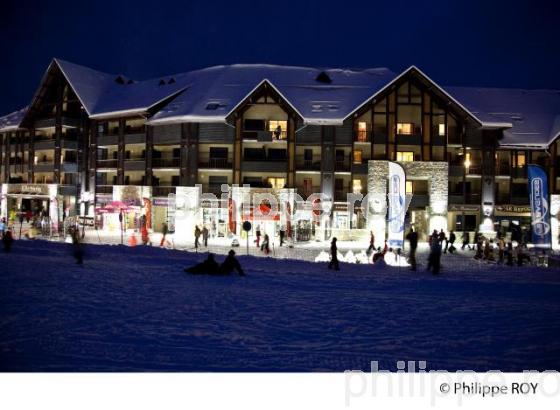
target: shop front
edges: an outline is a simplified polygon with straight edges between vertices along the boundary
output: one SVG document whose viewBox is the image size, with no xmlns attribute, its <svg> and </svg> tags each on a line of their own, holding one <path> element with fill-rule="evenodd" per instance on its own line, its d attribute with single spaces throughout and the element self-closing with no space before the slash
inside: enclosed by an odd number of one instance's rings
<svg viewBox="0 0 560 410">
<path fill-rule="evenodd" d="M 530 206 L 516 205 L 506 204 L 508 205 L 498 205 L 495 207 L 494 220 L 494 227 L 497 234 L 501 234 L 506 238 L 514 241 L 526 243 L 530 241 L 531 225 L 531 211 Z"/>
<path fill-rule="evenodd" d="M 33 223 L 37 228 L 46 229 L 50 232 L 57 232 L 65 218 L 76 215 L 76 193 L 73 187 L 62 186 L 55 184 L 3 184 L 0 208 L 1 216 L 13 224 L 20 220 L 21 215 L 26 223 Z"/>
</svg>

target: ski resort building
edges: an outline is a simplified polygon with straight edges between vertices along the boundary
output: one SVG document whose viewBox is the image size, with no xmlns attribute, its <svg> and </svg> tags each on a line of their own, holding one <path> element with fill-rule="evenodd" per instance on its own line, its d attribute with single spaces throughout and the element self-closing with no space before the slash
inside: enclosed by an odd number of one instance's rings
<svg viewBox="0 0 560 410">
<path fill-rule="evenodd" d="M 519 233 L 530 228 L 527 164 L 539 164 L 548 171 L 553 213 L 558 213 L 560 188 L 560 90 L 549 90 L 449 87 L 439 85 L 414 66 L 398 74 L 384 68 L 357 70 L 264 65 L 220 66 L 140 81 L 53 59 L 28 106 L 0 119 L 1 173 L 2 192 L 0 209 L 2 216 L 13 219 L 20 215 L 45 217 L 56 230 L 66 218 L 79 216 L 105 230 L 118 229 L 124 209 L 126 227 L 138 227 L 139 220 L 158 231 L 165 221 L 172 228 L 190 230 L 195 224 L 206 225 L 214 236 L 239 234 L 243 220 L 254 220 L 254 208 L 244 212 L 235 206 L 244 196 L 259 192 L 274 195 L 284 207 L 280 216 L 260 219 L 256 224 L 272 236 L 285 224 L 291 222 L 294 240 L 364 237 L 372 228 L 382 236 L 385 228 L 373 216 L 383 211 L 368 205 L 349 206 L 348 193 L 386 192 L 386 161 L 398 161 L 406 170 L 406 191 L 413 194 L 406 220 L 424 235 L 434 228 L 470 232 L 477 230 Z M 201 191 L 219 194 L 217 201 L 205 201 L 190 211 L 188 225 L 175 227 L 177 206 L 174 194 L 198 195 Z M 315 221 L 313 207 L 296 210 L 293 203 L 296 193 L 304 198 L 320 192 L 329 211 Z M 553 221 L 556 239 L 558 235 L 557 220 Z"/>
</svg>

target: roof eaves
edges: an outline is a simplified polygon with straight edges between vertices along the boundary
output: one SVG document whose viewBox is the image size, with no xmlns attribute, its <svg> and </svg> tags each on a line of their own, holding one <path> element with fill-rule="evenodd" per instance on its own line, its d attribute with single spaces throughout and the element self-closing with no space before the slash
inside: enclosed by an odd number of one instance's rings
<svg viewBox="0 0 560 410">
<path fill-rule="evenodd" d="M 48 70 L 47 68 L 47 72 L 48 72 L 52 64 L 54 61 L 59 68 L 70 85 L 78 98 L 81 104 L 84 108 L 89 117 L 90 115 L 91 117 L 91 111 L 84 102 L 82 98 L 79 94 L 75 86 L 70 79 L 70 78 L 64 70 L 62 66 L 56 58 L 53 58 L 53 61 L 49 66 Z"/>
</svg>

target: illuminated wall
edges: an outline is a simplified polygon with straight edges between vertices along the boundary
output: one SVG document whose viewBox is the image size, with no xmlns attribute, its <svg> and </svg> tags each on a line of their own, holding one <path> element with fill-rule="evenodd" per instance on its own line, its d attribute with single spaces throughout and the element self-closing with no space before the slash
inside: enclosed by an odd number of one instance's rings
<svg viewBox="0 0 560 410">
<path fill-rule="evenodd" d="M 398 162 L 403 166 L 407 180 L 428 180 L 429 205 L 426 210 L 428 214 L 428 234 L 434 230 L 447 230 L 448 192 L 448 162 L 412 161 L 414 162 Z M 374 160 L 368 162 L 368 200 L 367 223 L 368 229 L 373 231 L 376 238 L 376 244 L 381 243 L 386 234 L 387 206 L 387 193 L 388 161 L 380 161 Z"/>
</svg>

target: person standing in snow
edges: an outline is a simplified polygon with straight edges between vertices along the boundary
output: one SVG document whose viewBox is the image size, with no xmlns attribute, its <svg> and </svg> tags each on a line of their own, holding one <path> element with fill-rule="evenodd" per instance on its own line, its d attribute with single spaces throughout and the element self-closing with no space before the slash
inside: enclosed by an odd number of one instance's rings
<svg viewBox="0 0 560 410">
<path fill-rule="evenodd" d="M 507 260 L 506 265 L 511 266 L 513 266 L 513 261 L 514 253 L 512 243 L 510 240 L 507 245 L 507 252 L 506 250 Z"/>
<path fill-rule="evenodd" d="M 505 242 L 502 236 L 500 235 L 498 239 L 498 262 L 499 264 L 503 264 L 504 260 Z"/>
<path fill-rule="evenodd" d="M 447 245 L 448 243 L 450 245 L 448 249 L 449 251 L 449 253 L 454 253 L 456 250 L 455 246 L 454 248 L 454 243 L 456 239 L 456 236 L 453 230 L 451 230 L 449 235 L 449 239 L 447 244 L 446 243 L 446 248 L 447 250 Z"/>
<path fill-rule="evenodd" d="M 268 255 L 270 251 L 269 244 L 269 238 L 268 234 L 265 234 L 264 237 L 263 242 L 261 246 L 261 251 Z"/>
<path fill-rule="evenodd" d="M 14 241 L 11 229 L 8 228 L 6 232 L 4 234 L 2 238 L 2 242 L 3 242 L 5 252 L 8 252 L 8 254 L 11 250 L 12 244 Z"/>
<path fill-rule="evenodd" d="M 198 249 L 199 243 L 199 239 L 201 235 L 201 231 L 197 224 L 195 227 L 194 235 L 195 237 L 195 244 L 194 242 L 195 249 Z"/>
<path fill-rule="evenodd" d="M 209 232 L 206 226 L 204 226 L 202 230 L 202 234 L 204 246 L 207 247 L 208 247 L 208 242 Z"/>
<path fill-rule="evenodd" d="M 164 222 L 162 225 L 162 237 L 160 243 L 160 247 L 163 247 L 165 243 L 166 237 L 166 236 L 168 233 L 168 224 Z"/>
<path fill-rule="evenodd" d="M 411 227 L 410 232 L 407 234 L 406 238 L 409 242 L 410 244 L 410 248 L 409 261 L 411 265 L 411 270 L 415 271 L 417 267 L 416 258 L 416 251 L 418 243 L 418 233 L 414 231 L 415 230 Z"/>
<path fill-rule="evenodd" d="M 6 222 L 5 218 L 2 218 L 1 222 L 0 220 L 0 240 L 3 237 L 6 230 L 7 229 Z"/>
<path fill-rule="evenodd" d="M 150 235 L 148 232 L 148 227 L 147 229 L 145 223 L 140 230 L 140 237 L 142 238 L 142 242 L 144 245 L 148 245 L 150 242 Z"/>
<path fill-rule="evenodd" d="M 373 231 L 370 231 L 370 240 L 368 250 L 367 248 L 366 254 L 369 256 L 375 249 L 374 243 L 375 241 L 375 237 Z"/>
<path fill-rule="evenodd" d="M 428 270 L 431 269 L 433 274 L 435 275 L 440 273 L 441 263 L 441 258 L 442 246 L 437 236 L 432 238 L 432 240 L 430 243 L 430 248 L 429 263 Z"/>
<path fill-rule="evenodd" d="M 337 238 L 333 237 L 331 244 L 330 250 L 331 254 L 331 259 L 328 265 L 328 268 L 331 269 L 334 267 L 335 271 L 340 271 L 339 264 L 337 253 Z"/>
<path fill-rule="evenodd" d="M 257 247 L 260 247 L 260 241 L 261 235 L 260 224 L 256 229 L 256 240 L 253 242 L 255 242 Z"/>
<path fill-rule="evenodd" d="M 285 236 L 285 230 L 284 226 L 281 226 L 279 233 L 280 243 L 280 248 L 283 245 Z"/>
</svg>

